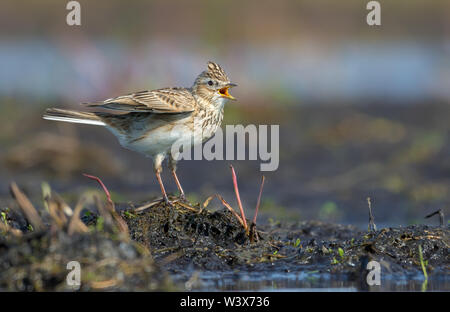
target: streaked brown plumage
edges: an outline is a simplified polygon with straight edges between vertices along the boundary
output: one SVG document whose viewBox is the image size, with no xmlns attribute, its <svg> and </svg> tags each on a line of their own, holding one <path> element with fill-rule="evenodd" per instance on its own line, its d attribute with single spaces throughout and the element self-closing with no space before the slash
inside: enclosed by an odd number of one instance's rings
<svg viewBox="0 0 450 312">
<path fill-rule="evenodd" d="M 220 126 L 223 116 L 223 107 L 227 99 L 235 99 L 228 93 L 228 89 L 234 86 L 220 66 L 212 62 L 208 62 L 207 70 L 198 75 L 191 88 L 167 88 L 149 91 L 142 91 L 105 100 L 101 102 L 85 103 L 88 107 L 106 109 L 108 112 L 85 112 L 53 108 L 47 109 L 43 117 L 45 119 L 105 126 L 117 137 L 121 145 L 129 149 L 140 152 L 153 158 L 155 172 L 164 200 L 169 203 L 165 189 L 160 176 L 163 161 L 168 154 L 169 158 L 169 166 L 182 198 L 184 198 L 184 193 L 176 173 L 177 155 L 172 155 L 171 150 L 174 143 L 191 145 L 200 143 L 210 138 Z"/>
</svg>

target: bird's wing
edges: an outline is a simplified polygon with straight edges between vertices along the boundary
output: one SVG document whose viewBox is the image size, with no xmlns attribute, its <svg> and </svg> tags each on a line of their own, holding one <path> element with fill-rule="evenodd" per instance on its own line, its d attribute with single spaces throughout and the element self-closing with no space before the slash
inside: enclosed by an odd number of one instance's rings
<svg viewBox="0 0 450 312">
<path fill-rule="evenodd" d="M 188 89 L 182 88 L 167 88 L 150 91 L 142 91 L 114 98 L 108 99 L 102 102 L 90 103 L 84 103 L 90 107 L 96 107 L 131 112 L 167 113 L 186 113 L 194 111 L 195 99 Z"/>
</svg>

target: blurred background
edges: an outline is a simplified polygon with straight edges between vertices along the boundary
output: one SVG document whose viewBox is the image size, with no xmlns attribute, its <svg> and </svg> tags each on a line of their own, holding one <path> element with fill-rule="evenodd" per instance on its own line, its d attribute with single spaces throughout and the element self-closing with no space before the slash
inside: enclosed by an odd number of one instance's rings
<svg viewBox="0 0 450 312">
<path fill-rule="evenodd" d="M 22 1 L 2 0 L 0 8 L 0 204 L 6 207 L 9 201 L 8 184 L 13 180 L 20 184 L 33 199 L 41 198 L 41 182 L 46 181 L 72 205 L 82 191 L 99 189 L 94 183 L 80 175 L 85 172 L 101 177 L 119 202 L 136 202 L 148 200 L 159 195 L 150 160 L 136 153 L 122 149 L 112 134 L 102 127 L 58 123 L 41 120 L 41 116 L 46 107 L 80 108 L 78 103 L 101 100 L 126 93 L 169 86 L 191 86 L 195 77 L 206 68 L 206 62 L 212 60 L 222 65 L 233 82 L 239 85 L 232 93 L 239 101 L 226 104 L 224 124 L 280 124 L 280 165 L 277 171 L 265 173 L 266 181 L 261 212 L 263 219 L 284 220 L 317 219 L 366 226 L 368 215 L 366 197 L 371 196 L 376 221 L 379 225 L 437 224 L 437 220 L 423 220 L 424 216 L 441 207 L 448 212 L 450 184 L 450 2 L 442 0 L 413 0 L 381 1 L 381 26 L 368 26 L 366 22 L 366 1 L 357 0 L 257 1 L 81 1 L 81 26 L 67 26 L 67 1 Z M 217 192 L 235 206 L 229 163 L 235 165 L 245 209 L 251 211 L 255 205 L 260 181 L 259 161 L 181 161 L 178 172 L 185 190 L 192 200 L 200 201 Z M 175 191 L 176 187 L 166 169 L 163 178 L 169 191 Z"/>
</svg>

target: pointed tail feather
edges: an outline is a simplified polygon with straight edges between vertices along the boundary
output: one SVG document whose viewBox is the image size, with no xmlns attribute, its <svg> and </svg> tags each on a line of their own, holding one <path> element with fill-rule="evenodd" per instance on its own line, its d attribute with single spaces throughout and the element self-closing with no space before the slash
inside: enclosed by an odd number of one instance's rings
<svg viewBox="0 0 450 312">
<path fill-rule="evenodd" d="M 61 109 L 51 108 L 46 110 L 44 116 L 43 114 L 43 119 L 76 123 L 105 126 L 106 125 L 96 114 L 89 112 L 84 112 Z"/>
</svg>

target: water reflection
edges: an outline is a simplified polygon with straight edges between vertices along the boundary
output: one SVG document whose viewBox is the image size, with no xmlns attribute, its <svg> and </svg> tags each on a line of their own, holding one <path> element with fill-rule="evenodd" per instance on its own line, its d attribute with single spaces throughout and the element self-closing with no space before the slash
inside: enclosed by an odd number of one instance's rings
<svg viewBox="0 0 450 312">
<path fill-rule="evenodd" d="M 299 292 L 317 291 L 324 292 L 330 291 L 337 292 L 372 291 L 422 291 L 423 281 L 423 277 L 419 274 L 414 276 L 386 275 L 382 277 L 380 286 L 373 286 L 369 287 L 362 285 L 357 281 L 353 281 L 344 276 L 338 276 L 328 273 L 316 273 L 312 271 L 292 272 L 276 272 L 272 273 L 268 272 L 218 272 L 206 271 L 199 274 L 199 283 L 200 287 L 194 289 L 197 291 L 288 291 Z M 439 277 L 434 277 L 428 280 L 426 291 L 437 291 L 448 290 L 449 284 L 449 277 L 447 275 Z M 183 280 L 182 276 L 175 276 L 175 280 Z"/>
</svg>

